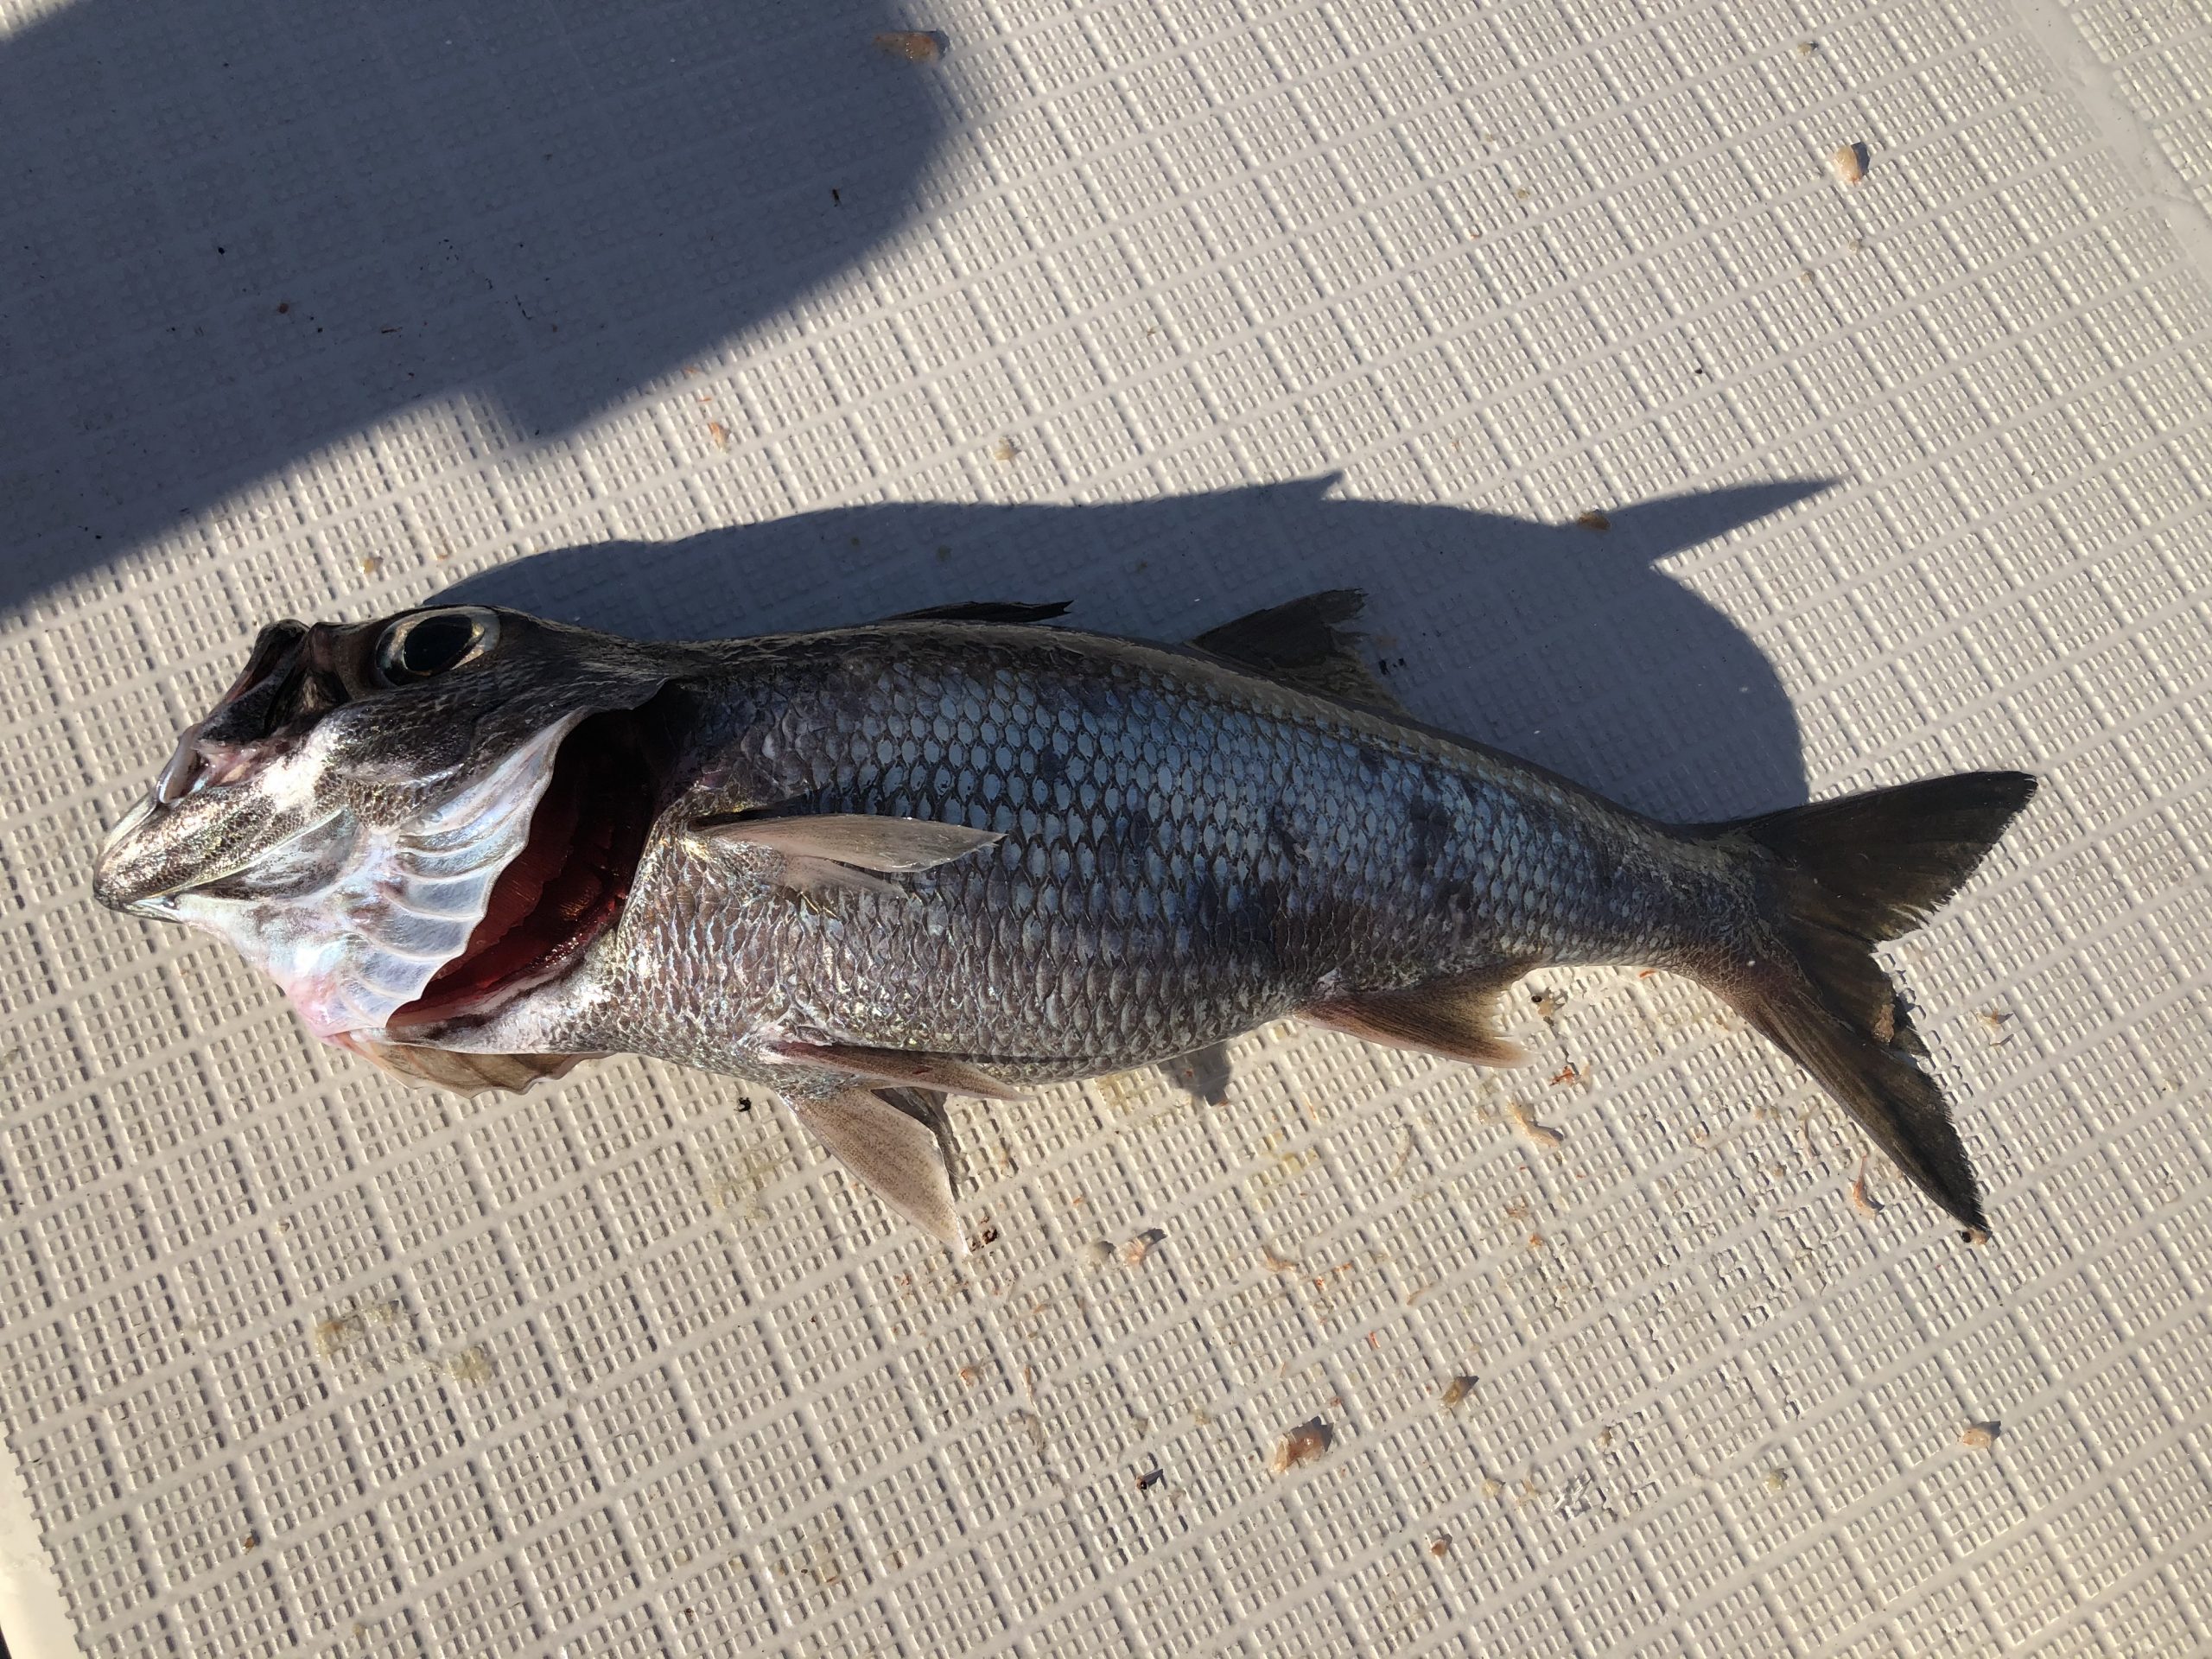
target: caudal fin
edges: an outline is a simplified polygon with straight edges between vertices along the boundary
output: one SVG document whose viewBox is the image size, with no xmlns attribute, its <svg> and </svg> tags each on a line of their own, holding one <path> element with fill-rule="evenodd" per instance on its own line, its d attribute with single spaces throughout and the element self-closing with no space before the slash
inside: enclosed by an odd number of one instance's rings
<svg viewBox="0 0 2212 1659">
<path fill-rule="evenodd" d="M 1767 923 L 1783 946 L 1783 961 L 1727 963 L 1710 973 L 1713 986 L 1756 1027 L 1811 1072 L 1912 1180 L 1971 1230 L 1986 1235 L 1978 1184 L 1938 1084 L 1913 1060 L 1927 1052 L 1871 946 L 1917 927 L 1961 887 L 2036 791 L 2037 779 L 2022 772 L 1992 771 L 1928 779 L 1701 829 L 1703 836 L 1740 849 L 1762 877 Z"/>
</svg>

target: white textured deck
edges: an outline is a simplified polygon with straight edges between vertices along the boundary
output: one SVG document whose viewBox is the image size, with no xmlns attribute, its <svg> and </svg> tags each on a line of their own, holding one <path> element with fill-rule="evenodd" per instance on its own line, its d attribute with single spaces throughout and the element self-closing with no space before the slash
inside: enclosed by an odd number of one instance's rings
<svg viewBox="0 0 2212 1659">
<path fill-rule="evenodd" d="M 0 1400 L 15 1480 L 0 1480 L 0 1623 L 16 1659 L 165 1654 L 1415 1655 L 2176 1655 L 2212 1650 L 2212 20 L 2201 5 L 1918 0 L 1830 10 L 1777 3 L 950 3 L 900 16 L 868 3 L 148 5 L 0 6 Z M 277 996 L 222 948 L 98 911 L 86 892 L 92 849 L 276 614 L 367 617 L 452 588 L 639 633 L 754 631 L 969 598 L 1074 599 L 1083 624 L 1173 638 L 1312 588 L 1363 585 L 1394 683 L 1419 711 L 1667 815 L 1704 819 L 1964 766 L 2027 766 L 2048 787 L 1961 901 L 1894 953 L 1988 1185 L 1995 1243 L 1971 1250 L 1878 1161 L 1852 1204 L 1864 1142 L 1792 1069 L 1698 995 L 1628 972 L 1540 976 L 1565 1004 L 1514 1015 L 1538 1062 L 1491 1076 L 1287 1028 L 1243 1040 L 1224 1105 L 1149 1073 L 959 1114 L 991 1243 L 957 1275 L 768 1110 L 709 1077 L 622 1059 L 518 1101 L 416 1096 L 305 1038 Z M 1266 1466 L 1278 1435 L 1318 1416 L 1334 1444 L 1287 1477 Z M 950 54 L 917 65 L 870 49 L 877 29 L 942 29 Z M 1857 143 L 1872 170 L 1847 188 L 1827 158 Z"/>
</svg>

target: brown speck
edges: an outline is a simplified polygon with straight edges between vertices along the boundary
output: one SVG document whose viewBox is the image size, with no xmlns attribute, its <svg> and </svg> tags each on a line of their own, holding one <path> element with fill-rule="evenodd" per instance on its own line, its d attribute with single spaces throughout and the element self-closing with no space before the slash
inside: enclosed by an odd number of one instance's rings
<svg viewBox="0 0 2212 1659">
<path fill-rule="evenodd" d="M 1532 1252 L 1547 1248 L 1548 1242 L 1542 1235 L 1532 1231 L 1526 1236 L 1525 1248 Z"/>
<path fill-rule="evenodd" d="M 1790 1482 L 1790 1473 L 1785 1469 L 1777 1468 L 1770 1471 L 1764 1478 L 1763 1484 L 1767 1491 L 1772 1493 L 1780 1493 L 1787 1488 Z"/>
<path fill-rule="evenodd" d="M 1885 1207 L 1871 1197 L 1866 1184 L 1866 1160 L 1862 1158 L 1858 1173 L 1848 1190 L 1848 1199 L 1855 1211 L 1863 1217 L 1871 1219 L 1879 1215 Z"/>
<path fill-rule="evenodd" d="M 1992 1046 L 2000 1046 L 2010 1039 L 2005 1029 L 2014 1016 L 2010 1010 L 1993 1007 L 1980 1012 L 1977 1017 L 1989 1033 Z"/>
<path fill-rule="evenodd" d="M 709 430 L 716 445 L 726 449 L 730 444 L 730 433 L 724 424 L 717 421 L 710 421 L 709 424 Z"/>
<path fill-rule="evenodd" d="M 1562 1086 L 1575 1084 L 1580 1081 L 1581 1076 L 1577 1067 L 1571 1062 L 1564 1065 L 1560 1071 L 1549 1079 L 1553 1086 Z"/>
<path fill-rule="evenodd" d="M 1020 452 L 1019 447 L 1011 437 L 1001 437 L 994 446 L 991 451 L 992 459 L 1002 464 L 1010 464 L 1016 460 Z"/>
<path fill-rule="evenodd" d="M 942 55 L 947 43 L 944 35 L 930 31 L 903 30 L 879 32 L 873 36 L 873 44 L 876 49 L 888 55 L 912 63 L 933 61 Z"/>
<path fill-rule="evenodd" d="M 1602 512 L 1592 510 L 1578 514 L 1573 522 L 1580 527 L 1593 532 L 1603 533 L 1610 531 L 1612 525 L 1609 517 Z"/>
<path fill-rule="evenodd" d="M 1530 1144 L 1540 1150 L 1554 1150 L 1564 1139 L 1562 1133 L 1538 1122 L 1529 1107 L 1517 1100 L 1509 1103 L 1507 1109 L 1517 1129 Z"/>
<path fill-rule="evenodd" d="M 1280 1475 L 1322 1457 L 1332 1443 L 1333 1431 L 1318 1417 L 1286 1432 L 1278 1440 L 1269 1458 L 1268 1465 L 1270 1472 Z"/>
<path fill-rule="evenodd" d="M 1659 971 L 1654 969 L 1646 969 L 1639 971 L 1637 977 L 1641 979 L 1647 979 L 1655 976 Z"/>
<path fill-rule="evenodd" d="M 1469 1397 L 1477 1385 L 1478 1379 L 1471 1375 L 1460 1374 L 1452 1376 L 1442 1386 L 1440 1397 L 1442 1404 L 1447 1409 L 1455 1408 Z"/>
<path fill-rule="evenodd" d="M 1554 988 L 1545 988 L 1533 990 L 1530 995 L 1531 1002 L 1539 1017 L 1548 1025 L 1554 1025 L 1558 1016 L 1567 1004 L 1567 999 L 1565 994 Z"/>
<path fill-rule="evenodd" d="M 1840 181 L 1847 186 L 1855 186 L 1866 176 L 1871 164 L 1871 156 L 1867 146 L 1861 142 L 1839 146 L 1829 157 L 1830 168 Z"/>
<path fill-rule="evenodd" d="M 1501 1495 L 1504 1490 L 1503 1483 L 1495 1477 L 1485 1476 L 1481 1483 L 1481 1488 L 1484 1497 L 1495 1498 Z"/>
<path fill-rule="evenodd" d="M 981 1373 L 976 1365 L 969 1363 L 960 1367 L 957 1374 L 959 1378 L 965 1386 L 973 1387 L 979 1379 Z"/>
<path fill-rule="evenodd" d="M 1433 1557 L 1440 1559 L 1447 1555 L 1451 1547 L 1452 1540 L 1447 1536 L 1440 1536 L 1428 1546 L 1428 1553 Z"/>
<path fill-rule="evenodd" d="M 276 310 L 278 315 L 287 315 L 291 308 L 289 302 L 282 302 L 276 306 Z"/>
<path fill-rule="evenodd" d="M 1595 1440 L 1599 1450 L 1610 1449 L 1616 1437 L 1616 1432 L 1611 1426 L 1602 1429 Z"/>
<path fill-rule="evenodd" d="M 1885 1003 L 1872 1022 L 1872 1032 L 1877 1041 L 1886 1047 L 1893 1044 L 1897 1036 L 1897 1008 L 1893 1001 Z"/>
<path fill-rule="evenodd" d="M 1504 1212 L 1509 1218 L 1517 1221 L 1526 1222 L 1533 1212 L 1529 1200 L 1524 1198 L 1516 1199 L 1506 1206 Z"/>
<path fill-rule="evenodd" d="M 1797 42 L 1793 49 L 1796 56 L 1801 60 L 1808 59 L 1815 55 L 1819 51 L 1819 41 L 1808 40 Z"/>
<path fill-rule="evenodd" d="M 242 1553 L 252 1551 L 259 1548 L 262 1541 L 257 1531 L 247 1531 L 239 1541 L 239 1548 Z"/>
<path fill-rule="evenodd" d="M 686 377 L 696 378 L 701 375 L 702 372 L 696 365 L 686 364 L 683 369 L 683 372 Z"/>
<path fill-rule="evenodd" d="M 1160 1229 L 1149 1229 L 1130 1239 L 1121 1247 L 1117 1254 L 1123 1264 L 1133 1267 L 1141 1265 L 1156 1245 L 1164 1240 L 1166 1234 Z"/>
<path fill-rule="evenodd" d="M 373 554 L 363 554 L 357 561 L 358 568 L 363 575 L 372 577 L 381 575 L 384 568 L 384 563 L 380 556 Z"/>
<path fill-rule="evenodd" d="M 1262 1264 L 1268 1271 L 1279 1274 L 1296 1272 L 1301 1264 L 1296 1260 L 1279 1254 L 1268 1246 L 1262 1245 L 1261 1255 Z"/>
<path fill-rule="evenodd" d="M 1970 1422 L 1963 1427 L 1960 1435 L 1961 1444 L 1967 1448 L 1978 1450 L 1987 1450 L 1994 1446 L 2002 1427 L 1997 1421 Z"/>
<path fill-rule="evenodd" d="M 1524 188 L 1516 188 L 1514 192 L 1515 200 L 1521 202 L 1529 201 L 1533 197 L 1534 194 L 1533 190 Z"/>
<path fill-rule="evenodd" d="M 1164 1471 L 1155 1468 L 1142 1472 L 1137 1477 L 1136 1484 L 1139 1491 L 1147 1491 L 1164 1478 Z"/>
</svg>

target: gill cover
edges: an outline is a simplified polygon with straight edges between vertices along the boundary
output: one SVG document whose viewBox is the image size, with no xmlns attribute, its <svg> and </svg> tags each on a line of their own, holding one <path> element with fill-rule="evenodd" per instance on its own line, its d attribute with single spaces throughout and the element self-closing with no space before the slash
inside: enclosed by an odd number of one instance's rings
<svg viewBox="0 0 2212 1659">
<path fill-rule="evenodd" d="M 564 739 L 591 715 L 639 708 L 666 683 L 665 652 L 484 607 L 434 607 L 362 625 L 276 623 L 262 631 L 243 673 L 206 718 L 187 729 L 149 794 L 111 833 L 95 868 L 94 896 L 112 907 L 194 925 L 223 937 L 276 979 L 318 1036 L 378 1032 L 467 947 L 501 874 L 524 848 Z"/>
</svg>

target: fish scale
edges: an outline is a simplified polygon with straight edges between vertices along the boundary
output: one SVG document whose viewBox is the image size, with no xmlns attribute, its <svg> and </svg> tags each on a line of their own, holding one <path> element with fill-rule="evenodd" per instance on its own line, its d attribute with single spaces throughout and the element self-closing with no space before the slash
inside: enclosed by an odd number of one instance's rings
<svg viewBox="0 0 2212 1659">
<path fill-rule="evenodd" d="M 1342 634 L 1358 595 L 1313 594 L 1167 647 L 1041 626 L 1062 607 L 981 604 L 845 630 L 747 640 L 645 645 L 480 607 L 431 607 L 366 625 L 273 623 L 218 708 L 183 734 L 149 795 L 109 836 L 93 878 L 103 903 L 217 931 L 274 976 L 318 1034 L 408 1078 L 457 1089 L 523 1088 L 604 1052 L 638 1052 L 769 1085 L 844 1163 L 896 1209 L 957 1247 L 946 1092 L 982 1095 L 1171 1059 L 1292 1013 L 1360 1037 L 1492 1065 L 1520 1058 L 1496 1030 L 1496 1001 L 1510 981 L 1541 964 L 1614 962 L 1675 969 L 1697 978 L 1807 1067 L 1916 1182 L 1973 1230 L 1984 1225 L 1972 1168 L 1897 992 L 1872 953 L 1946 902 L 2035 791 L 2024 773 L 1961 773 L 1710 826 L 1662 825 L 1531 766 L 1406 718 Z"/>
<path fill-rule="evenodd" d="M 1658 863 L 1658 828 L 1539 774 L 1500 779 L 1479 750 L 1162 651 L 1033 630 L 906 626 L 787 642 L 733 670 L 705 701 L 731 712 L 699 733 L 720 782 L 668 816 L 672 826 L 741 805 L 804 802 L 807 810 L 937 820 L 1001 834 L 997 845 L 915 880 L 910 898 L 842 893 L 828 904 L 799 903 L 764 879 L 728 883 L 728 913 L 709 929 L 682 893 L 724 886 L 720 851 L 684 848 L 679 830 L 649 855 L 604 966 L 631 1045 L 642 1036 L 620 976 L 641 970 L 659 988 L 683 987 L 682 1057 L 698 1064 L 700 1029 L 750 1033 L 801 1012 L 785 988 L 807 986 L 804 1021 L 846 1042 L 959 1053 L 1028 1080 L 1123 1069 L 1217 1041 L 1313 1001 L 1327 980 L 1343 990 L 1398 987 L 1507 961 L 1617 960 L 1690 925 L 1689 906 L 1721 904 L 1718 860 L 1696 880 L 1627 882 L 1624 905 L 1605 872 Z"/>
</svg>

